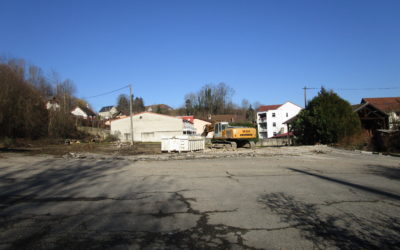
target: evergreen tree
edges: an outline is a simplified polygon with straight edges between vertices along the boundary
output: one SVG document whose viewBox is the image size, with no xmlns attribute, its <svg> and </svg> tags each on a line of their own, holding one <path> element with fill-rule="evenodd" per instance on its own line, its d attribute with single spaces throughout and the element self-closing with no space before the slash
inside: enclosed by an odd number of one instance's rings
<svg viewBox="0 0 400 250">
<path fill-rule="evenodd" d="M 128 115 L 130 114 L 129 101 L 128 96 L 123 94 L 120 94 L 117 101 L 117 110 L 123 114 L 124 115 Z"/>
<path fill-rule="evenodd" d="M 328 91 L 322 87 L 321 90 L 316 97 L 311 100 L 306 108 L 300 112 L 297 119 L 294 124 L 294 128 L 295 134 L 298 138 L 299 142 L 303 144 L 310 144 L 321 143 L 326 144 L 335 143 L 345 137 L 353 135 L 360 132 L 361 128 L 360 121 L 356 113 L 353 112 L 350 104 L 332 91 Z"/>
</svg>

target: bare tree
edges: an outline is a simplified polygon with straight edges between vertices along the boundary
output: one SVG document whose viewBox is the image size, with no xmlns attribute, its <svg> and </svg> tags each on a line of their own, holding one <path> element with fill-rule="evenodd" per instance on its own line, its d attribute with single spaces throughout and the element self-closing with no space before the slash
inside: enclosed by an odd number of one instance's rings
<svg viewBox="0 0 400 250">
<path fill-rule="evenodd" d="M 39 93 L 28 83 L 23 78 L 20 71 L 7 65 L 2 64 L 0 67 L 0 128 L 0 137 L 10 137 L 14 138 L 18 137 L 22 138 L 27 137 L 36 138 L 46 134 L 46 127 L 42 125 L 47 123 L 47 112 L 44 106 L 44 103 Z"/>
<path fill-rule="evenodd" d="M 218 85 L 208 84 L 202 87 L 198 93 L 190 93 L 185 96 L 185 102 L 186 112 L 189 113 L 204 116 L 210 114 L 222 114 L 228 112 L 235 108 L 235 105 L 232 103 L 231 98 L 233 96 L 234 92 L 233 88 L 224 83 L 219 83 Z"/>
<path fill-rule="evenodd" d="M 253 103 L 253 106 L 254 110 L 258 110 L 259 108 L 262 104 L 259 102 L 257 101 Z"/>
<path fill-rule="evenodd" d="M 247 110 L 248 109 L 250 105 L 248 100 L 246 99 L 242 99 L 241 106 L 241 107 L 243 110 Z"/>
<path fill-rule="evenodd" d="M 42 69 L 34 65 L 30 65 L 28 69 L 28 72 L 27 81 L 33 85 L 41 94 L 44 99 L 48 99 L 54 95 L 54 92 L 52 87 L 44 75 Z"/>
</svg>

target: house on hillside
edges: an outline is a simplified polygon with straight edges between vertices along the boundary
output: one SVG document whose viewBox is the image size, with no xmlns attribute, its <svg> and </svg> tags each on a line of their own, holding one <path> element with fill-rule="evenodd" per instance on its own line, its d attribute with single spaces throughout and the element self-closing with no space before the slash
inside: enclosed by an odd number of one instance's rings
<svg viewBox="0 0 400 250">
<path fill-rule="evenodd" d="M 173 108 L 165 104 L 155 104 L 153 105 L 145 106 L 145 111 L 150 112 L 168 112 L 173 110 Z"/>
<path fill-rule="evenodd" d="M 115 106 L 105 106 L 100 109 L 99 114 L 101 120 L 108 119 L 110 119 L 114 117 L 119 114 L 119 112 Z"/>
<path fill-rule="evenodd" d="M 79 117 L 85 119 L 91 119 L 91 120 L 95 118 L 96 117 L 96 113 L 91 110 L 90 108 L 81 106 L 76 106 L 71 112 L 74 116 Z"/>
<path fill-rule="evenodd" d="M 302 109 L 301 107 L 291 102 L 287 102 L 279 105 L 266 105 L 260 106 L 257 110 L 257 121 L 258 135 L 260 139 L 265 139 L 273 137 L 277 135 L 288 133 L 288 129 L 286 123 L 284 122 L 296 116 Z"/>
<path fill-rule="evenodd" d="M 163 137 L 178 136 L 188 134 L 194 134 L 195 130 L 193 124 L 186 120 L 181 118 L 150 112 L 143 112 L 133 115 L 132 114 L 133 136 L 134 141 L 141 142 L 160 142 Z M 131 134 L 130 117 L 113 120 L 111 122 L 111 134 L 115 135 L 122 141 L 126 142 L 131 140 Z"/>
<path fill-rule="evenodd" d="M 60 110 L 60 105 L 58 101 L 54 96 L 52 99 L 47 101 L 46 104 L 46 109 L 52 111 L 56 111 Z"/>
<path fill-rule="evenodd" d="M 372 105 L 376 108 L 384 112 L 388 115 L 388 125 L 389 129 L 393 130 L 395 129 L 399 129 L 400 123 L 400 97 L 385 97 L 381 98 L 362 98 L 361 103 L 362 104 L 368 103 Z"/>
</svg>

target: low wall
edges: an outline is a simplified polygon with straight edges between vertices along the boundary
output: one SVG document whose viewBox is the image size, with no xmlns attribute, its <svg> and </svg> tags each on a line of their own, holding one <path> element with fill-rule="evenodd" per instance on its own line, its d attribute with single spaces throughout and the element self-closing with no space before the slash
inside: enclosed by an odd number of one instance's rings
<svg viewBox="0 0 400 250">
<path fill-rule="evenodd" d="M 280 138 L 271 138 L 259 140 L 256 145 L 259 146 L 285 146 L 292 145 L 292 138 L 282 137 Z"/>
<path fill-rule="evenodd" d="M 105 139 L 109 134 L 110 136 L 110 130 L 108 129 L 104 129 L 92 127 L 77 127 L 78 130 L 97 137 L 97 136 L 103 139 Z"/>
</svg>

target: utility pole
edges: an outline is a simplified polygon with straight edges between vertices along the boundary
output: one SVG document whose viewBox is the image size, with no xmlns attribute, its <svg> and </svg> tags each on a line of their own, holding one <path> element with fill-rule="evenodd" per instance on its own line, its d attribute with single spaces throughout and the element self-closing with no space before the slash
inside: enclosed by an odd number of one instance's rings
<svg viewBox="0 0 400 250">
<path fill-rule="evenodd" d="M 131 84 L 129 85 L 130 91 L 130 98 L 129 96 L 130 100 L 130 125 L 131 139 L 131 143 L 132 147 L 134 143 L 133 126 L 132 113 L 132 86 Z"/>
<path fill-rule="evenodd" d="M 304 106 L 306 109 L 307 105 L 307 90 L 314 89 L 318 89 L 316 88 L 309 88 L 305 86 L 303 89 L 304 91 Z"/>
</svg>

